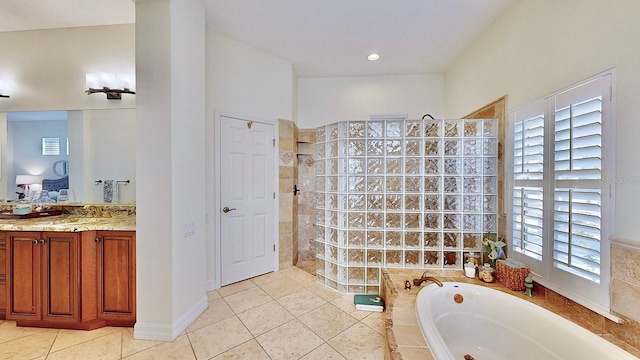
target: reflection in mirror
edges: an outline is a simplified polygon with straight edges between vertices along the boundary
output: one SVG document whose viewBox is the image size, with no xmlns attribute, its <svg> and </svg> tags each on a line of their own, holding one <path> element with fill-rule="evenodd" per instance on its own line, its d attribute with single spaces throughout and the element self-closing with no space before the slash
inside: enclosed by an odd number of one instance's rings
<svg viewBox="0 0 640 360">
<path fill-rule="evenodd" d="M 16 112 L 7 113 L 6 161 L 2 165 L 2 179 L 6 184 L 5 200 L 16 200 L 21 189 L 15 182 L 17 175 L 35 175 L 61 187 L 64 179 L 68 181 L 66 188 L 73 190 L 76 202 L 91 203 L 104 203 L 106 198 L 118 203 L 129 203 L 135 201 L 135 109 L 101 109 L 95 110 Z M 97 180 L 108 180 L 116 187 L 117 198 L 113 196 L 113 188 L 105 189 L 102 183 L 95 185 Z M 32 189 L 39 190 L 43 182 L 38 182 Z M 111 197 L 105 196 L 109 190 Z"/>
<path fill-rule="evenodd" d="M 56 175 L 60 177 L 64 177 L 69 175 L 69 165 L 68 160 L 59 160 L 53 163 L 53 170 L 55 174 Z"/>
<path fill-rule="evenodd" d="M 42 190 L 41 181 L 45 179 L 56 179 L 62 177 L 55 174 L 53 163 L 60 161 L 68 161 L 67 121 L 68 111 L 44 111 L 42 112 L 11 112 L 7 114 L 7 147 L 6 164 L 7 184 L 7 200 L 16 200 L 24 190 L 16 185 L 27 185 L 31 191 Z M 16 184 L 16 176 L 31 175 L 41 180 L 33 184 Z M 30 194 L 25 194 L 28 198 Z"/>
</svg>

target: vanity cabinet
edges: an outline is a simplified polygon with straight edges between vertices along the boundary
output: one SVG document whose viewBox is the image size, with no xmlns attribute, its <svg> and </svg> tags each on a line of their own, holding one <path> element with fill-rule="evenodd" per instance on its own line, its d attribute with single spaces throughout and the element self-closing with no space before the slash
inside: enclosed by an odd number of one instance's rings
<svg viewBox="0 0 640 360">
<path fill-rule="evenodd" d="M 136 317 L 136 275 L 135 232 L 129 231 L 97 231 L 95 239 L 97 246 L 97 272 L 98 284 L 97 288 L 98 298 L 98 318 L 106 321 L 108 326 L 134 326 Z"/>
<path fill-rule="evenodd" d="M 95 260 L 96 252 L 91 240 L 82 233 L 54 232 L 6 232 L 7 306 L 6 319 L 16 320 L 17 325 L 54 327 L 78 329 L 90 329 L 104 326 L 104 322 L 97 319 L 97 311 L 87 304 L 95 303 L 95 281 L 96 267 Z"/>
<path fill-rule="evenodd" d="M 136 317 L 135 231 L 90 231 L 75 232 L 0 231 L 0 316 L 4 315 L 8 320 L 15 320 L 18 326 L 46 327 L 89 330 L 105 326 L 134 326 Z"/>
</svg>

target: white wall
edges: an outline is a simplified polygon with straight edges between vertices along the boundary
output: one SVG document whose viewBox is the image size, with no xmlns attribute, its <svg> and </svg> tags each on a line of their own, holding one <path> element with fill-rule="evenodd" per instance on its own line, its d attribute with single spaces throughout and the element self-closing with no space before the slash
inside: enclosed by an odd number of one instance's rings
<svg viewBox="0 0 640 360">
<path fill-rule="evenodd" d="M 355 77 L 323 78 L 306 78 L 298 80 L 298 120 L 297 124 L 299 128 L 304 129 L 315 128 L 319 126 L 345 120 L 361 120 L 368 119 L 371 114 L 408 114 L 408 119 L 418 119 L 428 113 L 437 118 L 441 118 L 443 114 L 443 77 L 440 73 L 430 75 L 410 75 Z"/>
<path fill-rule="evenodd" d="M 215 176 L 214 169 L 214 122 L 215 112 L 255 119 L 275 121 L 279 119 L 294 120 L 295 75 L 291 63 L 267 53 L 255 49 L 216 33 L 209 31 L 206 34 L 206 142 L 206 178 L 207 212 L 211 221 L 207 224 L 207 276 L 209 289 L 217 289 L 214 257 L 215 259 L 214 240 L 215 233 L 213 217 L 215 212 L 214 183 Z"/>
<path fill-rule="evenodd" d="M 145 2 L 137 1 L 136 6 L 136 37 L 139 41 L 136 47 L 137 104 L 136 111 L 136 133 L 139 134 L 136 144 L 137 212 L 136 218 L 137 236 L 137 321 L 134 332 L 134 337 L 139 338 L 171 340 L 173 319 L 172 304 L 173 265 L 172 254 L 173 229 L 172 222 L 171 140 L 171 117 L 170 113 L 171 91 L 170 68 L 170 9 L 169 2 Z M 155 336 L 151 331 L 157 329 Z M 140 135 L 149 132 L 149 136 Z"/>
<path fill-rule="evenodd" d="M 211 119 L 214 110 L 237 115 L 276 120 L 280 119 L 293 120 L 293 78 L 292 63 L 258 50 L 214 32 L 207 31 L 207 85 L 207 118 Z"/>
<path fill-rule="evenodd" d="M 177 337 L 207 307 L 206 284 L 206 264 L 205 197 L 196 195 L 205 187 L 205 15 L 203 0 L 171 0 L 171 7 L 171 134 L 172 218 L 173 233 L 172 256 L 172 283 L 174 336 Z M 188 237 L 183 236 L 183 225 L 191 223 L 195 224 L 195 234 Z"/>
<path fill-rule="evenodd" d="M 514 108 L 613 67 L 617 67 L 617 98 L 616 115 L 617 119 L 616 174 L 607 176 L 617 182 L 615 234 L 622 237 L 640 240 L 637 234 L 637 215 L 640 211 L 640 159 L 637 155 L 637 145 L 640 138 L 640 123 L 637 116 L 640 112 L 640 43 L 637 38 L 640 33 L 640 2 L 628 0 L 609 2 L 597 0 L 522 0 L 515 3 L 474 44 L 445 74 L 445 116 L 450 117 L 462 116 L 507 93 L 509 108 Z"/>
<path fill-rule="evenodd" d="M 205 187 L 205 27 L 204 9 L 201 0 L 140 1 L 136 2 L 136 70 L 138 90 L 136 116 L 137 238 L 138 267 L 137 272 L 137 289 L 138 309 L 134 337 L 157 340 L 174 340 L 207 307 L 206 286 L 205 199 L 197 194 Z M 182 230 L 186 224 L 194 224 L 195 234 L 186 236 Z"/>
</svg>

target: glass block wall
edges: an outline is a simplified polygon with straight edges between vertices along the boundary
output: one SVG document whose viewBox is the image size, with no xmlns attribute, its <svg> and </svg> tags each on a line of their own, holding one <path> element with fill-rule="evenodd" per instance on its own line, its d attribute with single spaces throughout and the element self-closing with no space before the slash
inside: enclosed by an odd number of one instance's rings
<svg viewBox="0 0 640 360">
<path fill-rule="evenodd" d="M 428 120 L 391 120 L 347 121 L 316 128 L 317 144 L 316 182 L 317 198 L 316 274 L 319 282 L 346 293 L 379 293 L 380 267 L 433 268 L 462 269 L 464 252 L 480 252 L 482 233 L 497 232 L 497 162 L 498 124 L 496 119 Z"/>
</svg>

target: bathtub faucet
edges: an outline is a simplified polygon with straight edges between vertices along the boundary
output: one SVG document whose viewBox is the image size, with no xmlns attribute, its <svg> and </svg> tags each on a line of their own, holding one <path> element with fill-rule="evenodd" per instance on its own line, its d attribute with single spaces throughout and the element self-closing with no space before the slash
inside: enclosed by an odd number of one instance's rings
<svg viewBox="0 0 640 360">
<path fill-rule="evenodd" d="M 420 286 L 423 282 L 427 281 L 431 281 L 438 285 L 439 287 L 443 287 L 443 283 L 441 281 L 434 277 L 430 276 L 426 276 L 426 273 L 423 273 L 422 277 L 418 279 L 413 279 L 413 284 L 416 286 Z"/>
</svg>

